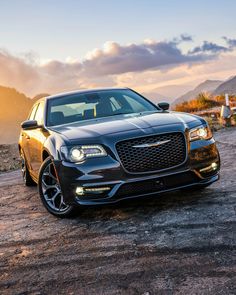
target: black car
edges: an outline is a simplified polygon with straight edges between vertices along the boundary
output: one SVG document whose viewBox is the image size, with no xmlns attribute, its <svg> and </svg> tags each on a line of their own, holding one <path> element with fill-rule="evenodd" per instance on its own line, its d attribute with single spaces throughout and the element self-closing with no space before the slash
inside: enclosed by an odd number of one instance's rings
<svg viewBox="0 0 236 295">
<path fill-rule="evenodd" d="M 70 215 L 78 205 L 92 205 L 114 203 L 123 199 L 151 195 L 179 189 L 205 187 L 219 179 L 220 160 L 218 151 L 210 129 L 205 120 L 197 116 L 188 114 L 168 111 L 169 103 L 154 104 L 133 90 L 126 88 L 115 89 L 85 90 L 51 96 L 41 99 L 34 104 L 27 121 L 23 122 L 19 143 L 19 149 L 22 160 L 22 168 L 23 176 L 26 186 L 38 184 L 39 192 L 43 204 L 50 213 L 61 217 Z"/>
</svg>

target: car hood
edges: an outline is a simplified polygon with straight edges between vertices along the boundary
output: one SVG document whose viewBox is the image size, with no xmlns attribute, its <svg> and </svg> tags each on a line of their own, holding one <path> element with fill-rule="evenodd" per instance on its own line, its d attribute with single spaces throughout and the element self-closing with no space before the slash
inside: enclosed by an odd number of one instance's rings
<svg viewBox="0 0 236 295">
<path fill-rule="evenodd" d="M 196 116 L 183 113 L 171 112 L 156 112 L 154 113 L 142 114 L 122 115 L 118 115 L 111 117 L 101 118 L 68 124 L 58 126 L 50 127 L 50 130 L 61 134 L 65 136 L 68 140 L 72 141 L 80 139 L 90 138 L 94 138 L 110 134 L 112 134 L 131 131 L 136 129 L 141 131 L 145 129 L 160 126 L 177 124 L 184 125 L 188 127 L 189 124 L 195 126 L 202 123 L 202 119 Z"/>
</svg>

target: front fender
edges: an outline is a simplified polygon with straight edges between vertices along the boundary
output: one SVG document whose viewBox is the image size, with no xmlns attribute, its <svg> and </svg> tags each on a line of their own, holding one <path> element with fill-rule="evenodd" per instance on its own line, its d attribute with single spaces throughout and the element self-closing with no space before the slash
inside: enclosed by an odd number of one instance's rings
<svg viewBox="0 0 236 295">
<path fill-rule="evenodd" d="M 65 143 L 65 142 L 61 136 L 57 134 L 52 134 L 45 140 L 43 148 L 43 152 L 47 152 L 54 160 L 61 160 L 60 151 L 61 146 L 66 144 Z"/>
</svg>

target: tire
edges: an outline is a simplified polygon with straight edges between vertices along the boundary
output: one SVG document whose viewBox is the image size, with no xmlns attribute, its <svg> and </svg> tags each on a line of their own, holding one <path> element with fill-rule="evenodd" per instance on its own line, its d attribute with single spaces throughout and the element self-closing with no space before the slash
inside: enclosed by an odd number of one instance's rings
<svg viewBox="0 0 236 295">
<path fill-rule="evenodd" d="M 21 168 L 23 180 L 25 185 L 30 187 L 32 186 L 36 186 L 36 183 L 32 178 L 28 169 L 27 164 L 26 158 L 25 158 L 23 150 L 20 150 L 21 164 Z"/>
<path fill-rule="evenodd" d="M 42 163 L 39 174 L 38 188 L 40 197 L 43 204 L 49 213 L 61 218 L 70 217 L 74 215 L 76 211 L 76 205 L 70 205 L 65 203 L 61 190 L 59 181 L 56 175 L 55 168 L 52 159 L 49 157 Z"/>
</svg>

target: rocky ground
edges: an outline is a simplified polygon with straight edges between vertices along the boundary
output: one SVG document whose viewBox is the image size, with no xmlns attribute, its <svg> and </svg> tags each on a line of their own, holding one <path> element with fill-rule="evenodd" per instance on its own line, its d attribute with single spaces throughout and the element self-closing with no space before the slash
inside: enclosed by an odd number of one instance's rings
<svg viewBox="0 0 236 295">
<path fill-rule="evenodd" d="M 20 160 L 19 153 L 18 149 L 17 144 L 0 144 L 0 173 L 6 171 L 18 169 L 20 168 Z"/>
<path fill-rule="evenodd" d="M 84 209 L 75 219 L 58 219 L 48 214 L 40 203 L 36 188 L 28 188 L 22 185 L 19 170 L 0 174 L 0 294 L 86 294 L 91 295 L 140 294 L 236 294 L 236 182 L 236 129 L 227 129 L 215 133 L 222 159 L 221 180 L 202 192 L 190 193 L 176 192 L 146 199 L 124 202 L 116 206 Z"/>
</svg>

